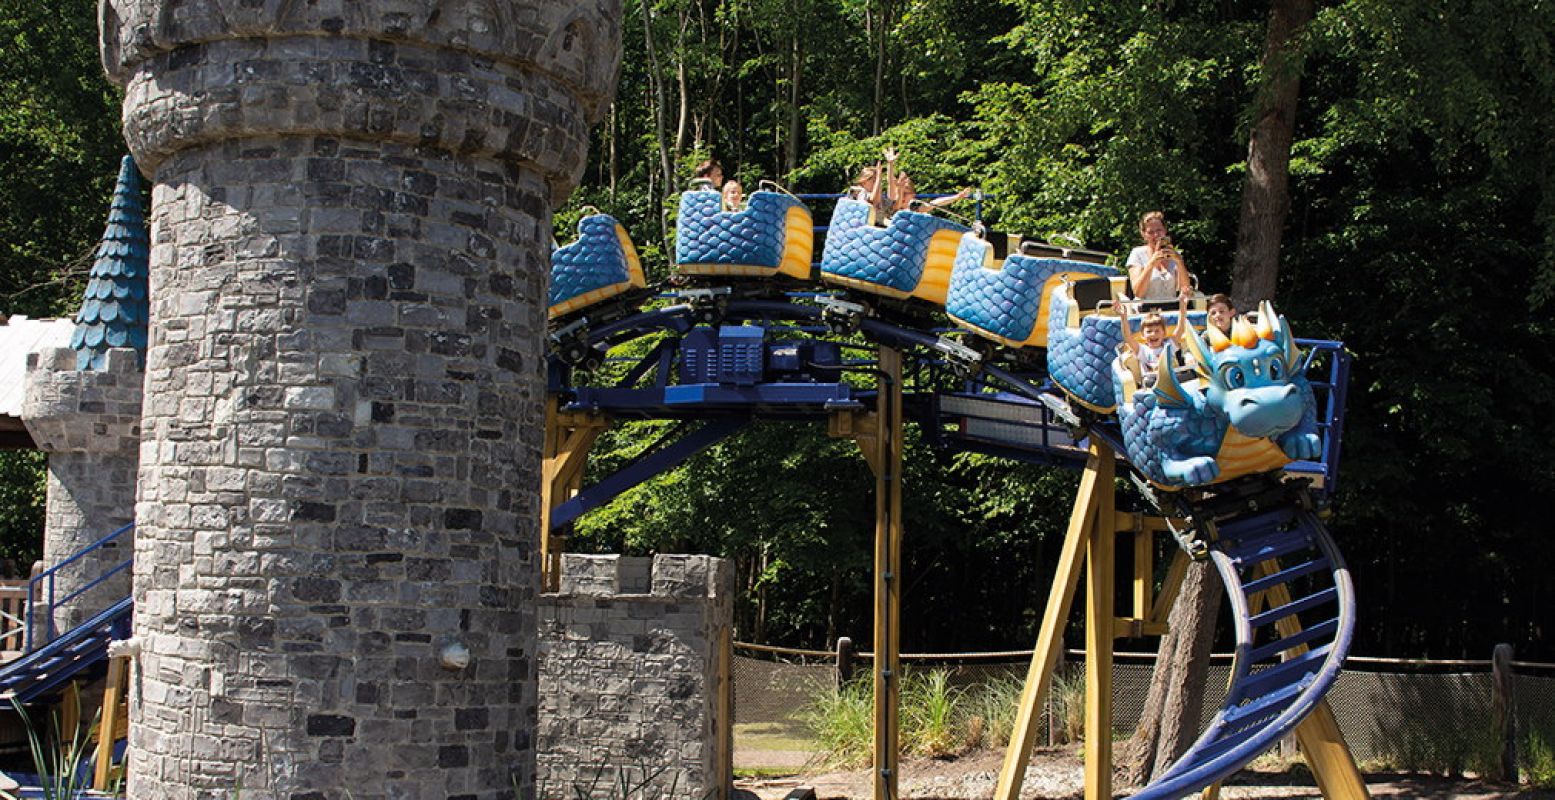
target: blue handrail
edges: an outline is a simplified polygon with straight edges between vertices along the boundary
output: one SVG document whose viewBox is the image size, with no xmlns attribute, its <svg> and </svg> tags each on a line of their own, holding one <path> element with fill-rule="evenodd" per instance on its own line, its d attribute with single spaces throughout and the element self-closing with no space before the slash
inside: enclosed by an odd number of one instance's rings
<svg viewBox="0 0 1555 800">
<path fill-rule="evenodd" d="M 47 640 L 52 641 L 58 634 L 54 621 L 55 611 L 67 605 L 72 600 L 133 565 L 133 555 L 64 597 L 56 601 L 55 592 L 57 574 L 61 570 L 133 530 L 136 525 L 132 522 L 103 537 L 30 579 L 28 585 L 27 622 L 25 636 L 25 652 L 32 653 L 40 644 L 34 641 L 36 600 L 39 596 L 39 584 L 46 584 L 46 592 L 48 613 L 47 626 Z"/>
</svg>

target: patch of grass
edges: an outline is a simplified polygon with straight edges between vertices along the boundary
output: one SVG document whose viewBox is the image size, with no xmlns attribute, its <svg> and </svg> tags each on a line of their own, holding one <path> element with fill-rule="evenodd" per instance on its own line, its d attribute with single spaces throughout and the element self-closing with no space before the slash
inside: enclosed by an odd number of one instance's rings
<svg viewBox="0 0 1555 800">
<path fill-rule="evenodd" d="M 817 742 L 810 728 L 804 722 L 788 722 L 738 723 L 734 726 L 733 734 L 741 749 L 805 752 L 812 752 L 817 749 Z"/>
<path fill-rule="evenodd" d="M 1535 730 L 1529 732 L 1525 740 L 1520 761 L 1524 778 L 1532 787 L 1542 789 L 1555 789 L 1555 732 Z"/>
<path fill-rule="evenodd" d="M 828 765 L 842 767 L 859 765 L 867 762 L 871 754 L 873 717 L 873 686 L 868 676 L 864 675 L 838 687 L 823 692 L 801 716 L 810 727 Z"/>
<path fill-rule="evenodd" d="M 1068 671 L 1060 669 L 1054 676 L 1051 692 L 1051 700 L 1053 711 L 1053 740 L 1061 745 L 1083 741 L 1085 726 L 1085 676 L 1083 671 Z"/>
<path fill-rule="evenodd" d="M 953 686 L 950 670 L 904 671 L 901 704 L 901 740 L 904 753 L 933 757 L 951 756 L 973 748 L 1006 746 L 1010 739 L 1024 683 L 1019 677 L 1009 676 L 966 687 Z M 847 767 L 866 764 L 871 754 L 873 730 L 873 687 L 867 676 L 821 694 L 801 717 L 811 730 L 828 766 Z M 1061 678 L 1053 691 L 1063 730 L 1060 739 L 1076 741 L 1084 727 L 1083 679 Z"/>
<path fill-rule="evenodd" d="M 62 731 L 59 716 L 41 737 L 25 708 L 13 697 L 11 703 L 21 719 L 27 735 L 29 749 L 37 775 L 43 800 L 73 800 L 86 790 L 91 788 L 92 778 L 90 767 L 93 753 L 88 733 L 96 725 L 96 717 L 84 726 L 78 724 L 73 731 Z M 2 800 L 17 800 L 18 796 L 0 790 Z M 111 794 L 120 795 L 117 786 Z"/>
<path fill-rule="evenodd" d="M 1411 727 L 1396 732 L 1387 741 L 1391 746 L 1383 758 L 1391 768 L 1408 772 L 1420 772 L 1450 776 L 1460 776 L 1469 772 L 1483 774 L 1494 766 L 1500 748 L 1495 736 L 1488 728 L 1441 726 L 1427 730 Z"/>
<path fill-rule="evenodd" d="M 963 728 L 964 720 L 958 705 L 965 690 L 950 686 L 950 672 L 941 668 L 926 673 L 904 672 L 901 703 L 903 745 L 906 752 L 932 757 L 949 755 L 959 750 L 967 737 Z"/>
<path fill-rule="evenodd" d="M 789 777 L 796 774 L 796 770 L 791 768 L 773 767 L 737 767 L 734 771 L 735 777 L 741 779 L 765 779 Z"/>
<path fill-rule="evenodd" d="M 998 678 L 971 689 L 962 700 L 963 716 L 966 733 L 966 746 L 971 747 L 999 748 L 1007 746 L 1010 740 L 1024 686 L 1021 678 L 1012 675 Z"/>
</svg>

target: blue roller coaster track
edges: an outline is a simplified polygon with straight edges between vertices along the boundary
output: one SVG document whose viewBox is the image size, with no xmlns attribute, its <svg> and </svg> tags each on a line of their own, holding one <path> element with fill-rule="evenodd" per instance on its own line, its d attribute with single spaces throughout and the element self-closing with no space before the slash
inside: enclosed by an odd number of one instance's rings
<svg viewBox="0 0 1555 800">
<path fill-rule="evenodd" d="M 1236 643 L 1232 683 L 1213 721 L 1186 753 L 1134 796 L 1173 799 L 1192 794 L 1233 774 L 1291 732 L 1319 706 L 1342 666 L 1354 631 L 1355 599 L 1345 562 L 1314 509 L 1326 505 L 1337 487 L 1349 360 L 1338 341 L 1297 340 L 1306 353 L 1321 445 L 1319 457 L 1290 462 L 1282 470 L 1179 491 L 1165 491 L 1128 463 L 1124 434 L 1115 418 L 1080 410 L 1047 376 L 1044 363 L 1026 350 L 960 338 L 938 318 L 855 292 L 853 286 L 791 291 L 725 280 L 664 292 L 649 310 L 591 308 L 555 326 L 549 390 L 564 410 L 598 412 L 610 418 L 677 419 L 690 431 L 562 503 L 550 521 L 554 530 L 757 419 L 821 419 L 842 409 L 873 408 L 878 396 L 865 380 L 853 386 L 841 376 L 852 369 L 868 370 L 867 359 L 848 359 L 851 347 L 891 346 L 911 355 L 905 406 L 932 445 L 1073 468 L 1085 466 L 1090 436 L 1106 443 L 1166 516 L 1190 521 L 1178 539 L 1193 555 L 1213 561 L 1230 600 Z"/>
</svg>

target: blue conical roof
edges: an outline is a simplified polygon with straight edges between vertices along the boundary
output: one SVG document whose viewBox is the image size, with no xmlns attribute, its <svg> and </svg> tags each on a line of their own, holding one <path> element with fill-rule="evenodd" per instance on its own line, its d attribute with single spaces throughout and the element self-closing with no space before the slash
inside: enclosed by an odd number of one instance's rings
<svg viewBox="0 0 1555 800">
<path fill-rule="evenodd" d="M 104 369 L 107 348 L 119 346 L 132 346 L 138 350 L 143 364 L 147 338 L 148 304 L 149 235 L 146 224 L 142 181 L 132 157 L 123 158 L 104 233 L 93 263 L 81 307 L 75 318 L 76 329 L 71 346 L 78 350 L 77 369 L 82 370 Z"/>
</svg>

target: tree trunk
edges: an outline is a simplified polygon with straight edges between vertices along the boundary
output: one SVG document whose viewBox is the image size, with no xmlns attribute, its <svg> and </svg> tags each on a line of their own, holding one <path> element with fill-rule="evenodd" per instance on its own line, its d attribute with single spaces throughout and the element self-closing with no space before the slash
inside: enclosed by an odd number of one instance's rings
<svg viewBox="0 0 1555 800">
<path fill-rule="evenodd" d="M 677 89 L 679 102 L 674 153 L 678 157 L 685 153 L 687 135 L 689 126 L 690 108 L 688 80 L 686 65 L 686 33 L 690 20 L 686 2 L 682 0 L 678 8 L 678 23 L 676 62 Z"/>
<path fill-rule="evenodd" d="M 784 150 L 784 180 L 787 181 L 797 167 L 799 145 L 802 129 L 802 120 L 799 103 L 803 63 L 802 40 L 802 28 L 795 25 L 790 45 L 790 82 L 788 104 L 788 132 Z M 802 4 L 796 3 L 794 10 L 796 19 L 802 19 Z"/>
<path fill-rule="evenodd" d="M 1210 562 L 1195 562 L 1188 567 L 1180 592 L 1169 615 L 1169 632 L 1163 637 L 1138 729 L 1121 750 L 1117 763 L 1124 782 L 1133 785 L 1143 785 L 1182 755 L 1199 733 L 1210 654 L 1221 590 L 1221 581 Z"/>
<path fill-rule="evenodd" d="M 885 73 L 891 12 L 891 0 L 881 0 L 878 13 L 874 19 L 876 50 L 873 104 L 873 134 L 878 136 L 883 128 L 883 106 L 885 91 Z"/>
<path fill-rule="evenodd" d="M 1259 301 L 1273 298 L 1278 272 L 1280 242 L 1290 203 L 1288 188 L 1289 165 L 1302 68 L 1301 34 L 1314 15 L 1314 0 L 1273 0 L 1261 66 L 1262 80 L 1254 104 L 1232 282 L 1233 297 L 1239 310 L 1253 309 Z"/>
<path fill-rule="evenodd" d="M 671 163 L 666 141 L 666 94 L 657 56 L 652 29 L 652 14 L 647 0 L 639 0 L 643 19 L 645 48 L 652 80 L 654 115 L 654 135 L 659 157 L 663 192 L 667 195 L 674 183 Z M 657 202 L 661 243 L 669 244 L 668 222 L 663 202 Z M 657 201 L 661 199 L 651 191 L 652 181 L 650 175 L 650 196 Z"/>
<path fill-rule="evenodd" d="M 609 197 L 613 206 L 616 200 L 619 174 L 618 147 L 618 116 L 616 103 L 612 103 L 609 108 L 608 136 Z"/>
</svg>

